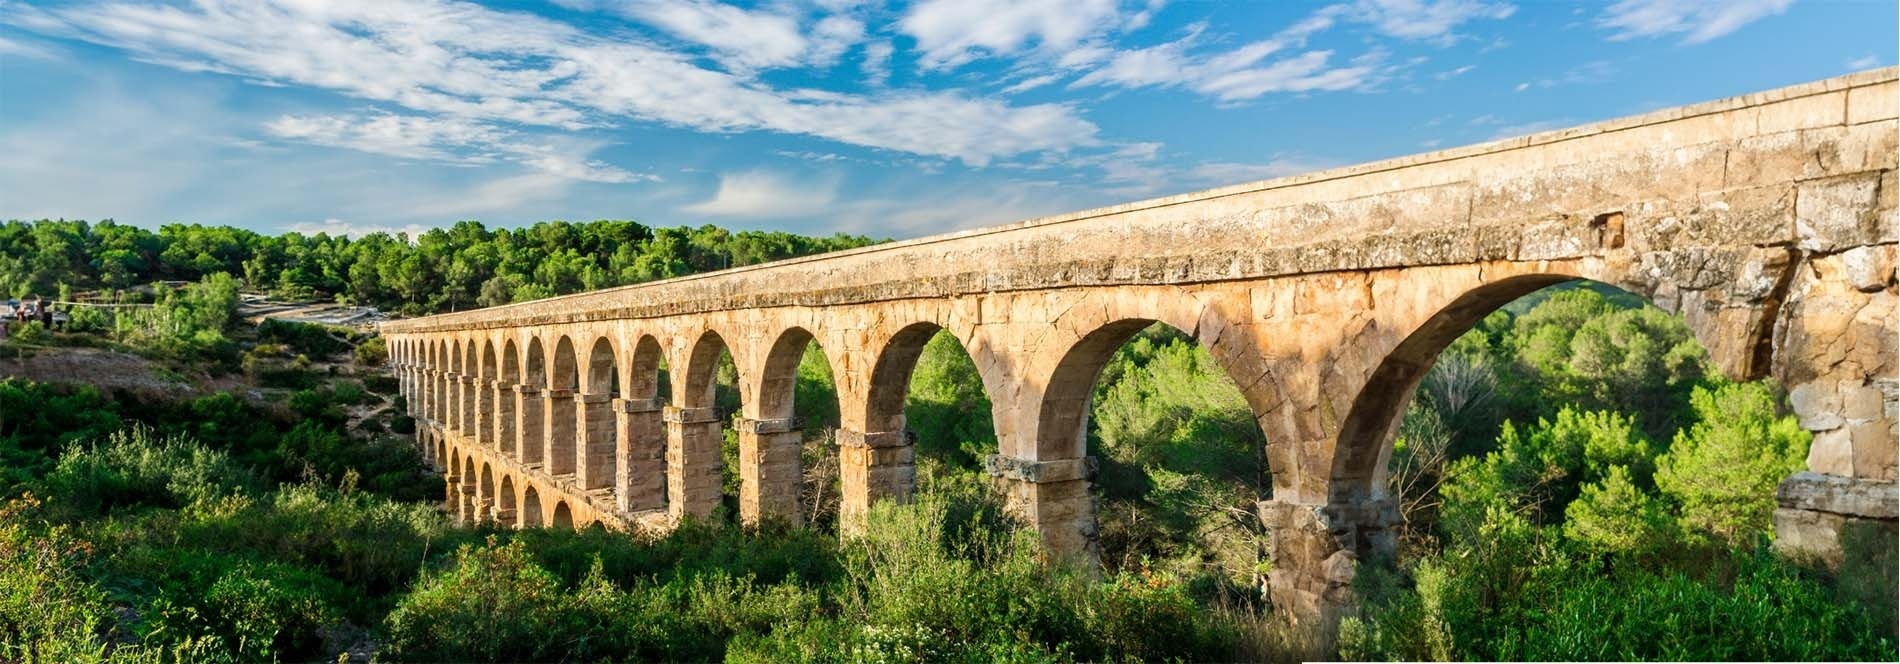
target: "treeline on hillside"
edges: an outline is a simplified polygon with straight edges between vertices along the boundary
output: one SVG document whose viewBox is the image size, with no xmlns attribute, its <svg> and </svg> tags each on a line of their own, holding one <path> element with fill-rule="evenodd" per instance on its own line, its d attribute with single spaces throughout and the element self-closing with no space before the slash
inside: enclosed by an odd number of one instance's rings
<svg viewBox="0 0 1900 664">
<path fill-rule="evenodd" d="M 107 220 L 99 222 L 41 220 L 0 222 L 0 296 L 53 295 L 65 290 L 126 289 L 161 280 L 195 281 L 220 272 L 242 279 L 249 288 L 293 299 L 324 298 L 414 315 L 516 302 L 863 246 L 874 243 L 870 238 L 840 234 L 823 238 L 764 231 L 733 232 L 715 226 L 656 228 L 629 221 L 545 222 L 521 229 L 488 229 L 478 222 L 464 221 L 413 237 L 375 233 L 358 238 L 292 232 L 274 236 L 227 226 L 168 224 L 156 232 Z"/>
</svg>

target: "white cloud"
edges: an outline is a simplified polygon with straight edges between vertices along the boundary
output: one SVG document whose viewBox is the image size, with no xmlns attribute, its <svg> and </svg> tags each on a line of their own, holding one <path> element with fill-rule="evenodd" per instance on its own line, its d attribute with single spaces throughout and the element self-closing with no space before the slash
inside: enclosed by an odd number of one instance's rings
<svg viewBox="0 0 1900 664">
<path fill-rule="evenodd" d="M 1682 34 L 1684 44 L 1698 44 L 1729 34 L 1756 20 L 1784 12 L 1794 0 L 1727 0 L 1720 2 L 1701 0 L 1621 0 L 1605 10 L 1597 22 L 1601 27 L 1615 31 L 1608 39 L 1614 40 Z"/>
<path fill-rule="evenodd" d="M 1405 39 L 1443 41 L 1453 39 L 1457 27 L 1467 22 L 1483 19 L 1497 20 L 1507 18 L 1515 12 L 1515 7 L 1511 4 L 1470 0 L 1359 0 L 1344 14 L 1348 19 L 1372 25 L 1380 34 Z"/>
<path fill-rule="evenodd" d="M 69 5 L 47 10 L 20 8 L 1 20 L 27 29 L 86 40 L 129 51 L 139 59 L 187 70 L 221 72 L 267 83 L 317 87 L 426 114 L 580 130 L 632 119 L 718 132 L 762 130 L 813 136 L 851 144 L 954 159 L 981 166 L 1000 156 L 1097 146 L 1097 127 L 1068 105 L 1017 106 L 954 92 L 895 91 L 868 95 L 777 89 L 741 75 L 699 67 L 687 56 L 637 42 L 593 36 L 549 19 L 444 0 L 360 0 L 335 2 L 202 0 L 190 8 L 112 2 Z"/>
<path fill-rule="evenodd" d="M 1373 63 L 1364 61 L 1340 67 L 1328 66 L 1333 52 L 1328 50 L 1308 51 L 1297 55 L 1263 63 L 1268 56 L 1282 49 L 1286 43 L 1276 39 L 1255 42 L 1233 51 L 1211 55 L 1188 55 L 1185 50 L 1195 37 L 1191 37 L 1149 48 L 1118 52 L 1107 64 L 1077 79 L 1070 87 L 1101 85 L 1129 88 L 1153 86 L 1166 87 L 1181 86 L 1224 102 L 1240 101 L 1278 92 L 1336 91 L 1360 88 L 1375 79 L 1378 69 Z"/>
<path fill-rule="evenodd" d="M 1881 59 L 1876 55 L 1872 54 L 1868 54 L 1864 56 L 1850 60 L 1846 63 L 1846 67 L 1851 70 L 1859 71 L 1874 68 L 1881 64 Z"/>
<path fill-rule="evenodd" d="M 1309 38 L 1345 22 L 1370 25 L 1375 32 L 1396 38 L 1448 42 L 1455 39 L 1454 28 L 1473 20 L 1506 18 L 1515 11 L 1513 5 L 1465 0 L 1361 0 L 1357 3 L 1328 5 L 1313 12 L 1270 37 L 1219 53 L 1190 52 L 1201 41 L 1206 25 L 1191 26 L 1185 37 L 1156 46 L 1111 52 L 1099 58 L 1104 64 L 1077 79 L 1070 87 L 1098 85 L 1121 87 L 1183 87 L 1227 103 L 1253 99 L 1267 94 L 1367 89 L 1391 74 L 1382 49 L 1374 48 L 1341 64 L 1333 63 L 1334 50 L 1309 50 L 1273 58 L 1305 47 Z M 1472 65 L 1439 74 L 1440 81 L 1471 71 Z"/>
<path fill-rule="evenodd" d="M 934 69 L 954 67 L 981 57 L 1013 55 L 1033 47 L 1046 53 L 1059 55 L 1081 45 L 1088 39 L 1124 24 L 1125 20 L 1115 0 L 923 0 L 912 7 L 899 23 L 902 32 L 916 39 L 923 69 Z"/>
<path fill-rule="evenodd" d="M 352 149 L 375 154 L 462 164 L 492 163 L 497 156 L 490 148 L 511 133 L 486 124 L 459 118 L 375 114 L 366 116 L 317 115 L 285 115 L 265 124 L 264 129 L 273 136 L 322 146 Z"/>
<path fill-rule="evenodd" d="M 781 67 L 798 65 L 814 46 L 800 30 L 797 18 L 764 10 L 749 10 L 711 0 L 555 0 L 558 4 L 581 10 L 605 10 L 660 29 L 681 39 L 711 48 L 725 63 L 744 68 Z"/>
<path fill-rule="evenodd" d="M 711 199 L 682 207 L 684 212 L 713 216 L 736 217 L 759 217 L 809 215 L 828 207 L 836 197 L 837 181 L 819 183 L 803 182 L 770 171 L 756 170 L 721 174 L 719 186 Z"/>
<path fill-rule="evenodd" d="M 639 174 L 583 156 L 598 147 L 562 137 L 531 137 L 483 123 L 455 117 L 406 116 L 382 113 L 366 115 L 286 115 L 265 124 L 265 131 L 275 136 L 316 145 L 357 150 L 370 153 L 464 165 L 487 164 L 502 160 L 512 161 L 550 174 L 577 180 L 612 183 L 659 180 L 656 176 Z"/>
<path fill-rule="evenodd" d="M 329 218 L 319 222 L 295 222 L 287 225 L 286 230 L 307 235 L 322 233 L 332 236 L 345 236 L 357 238 L 377 233 L 383 233 L 393 236 L 406 233 L 411 240 L 429 231 L 430 227 L 419 224 L 397 225 L 386 225 L 354 223 L 335 218 Z"/>
<path fill-rule="evenodd" d="M 1533 87 L 1552 88 L 1562 85 L 1583 85 L 1603 83 L 1612 79 L 1616 72 L 1615 68 L 1609 61 L 1597 60 L 1583 63 L 1567 70 L 1560 76 L 1521 83 L 1513 89 L 1518 93 Z"/>
<path fill-rule="evenodd" d="M 1459 77 L 1475 69 L 1477 65 L 1466 65 L 1454 69 L 1433 74 L 1433 78 L 1441 81 Z"/>
<path fill-rule="evenodd" d="M 865 44 L 861 68 L 868 82 L 875 87 L 881 87 L 885 85 L 891 73 L 890 61 L 894 53 L 894 46 L 888 41 L 875 41 Z"/>
<path fill-rule="evenodd" d="M 50 46 L 0 35 L 0 55 L 9 55 L 44 60 L 52 60 L 58 57 L 56 50 Z"/>
</svg>

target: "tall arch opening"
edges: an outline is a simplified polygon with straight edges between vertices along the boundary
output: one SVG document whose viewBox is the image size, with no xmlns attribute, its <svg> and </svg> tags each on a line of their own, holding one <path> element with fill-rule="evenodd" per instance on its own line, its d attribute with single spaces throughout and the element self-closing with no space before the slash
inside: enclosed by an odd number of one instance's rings
<svg viewBox="0 0 1900 664">
<path fill-rule="evenodd" d="M 459 375 L 457 382 L 458 392 L 457 402 L 459 410 L 456 418 L 457 428 L 463 436 L 476 440 L 476 423 L 479 417 L 477 394 L 480 390 L 479 363 L 478 350 L 473 340 L 462 342 Z"/>
<path fill-rule="evenodd" d="M 500 523 L 512 527 L 520 527 L 521 512 L 518 508 L 518 491 L 512 475 L 503 475 L 496 497 L 498 501 L 495 515 L 495 519 Z"/>
<path fill-rule="evenodd" d="M 664 353 L 660 342 L 652 335 L 641 335 L 635 342 L 626 360 L 627 369 L 622 376 L 622 398 L 616 402 L 618 444 L 625 452 L 619 455 L 625 466 L 616 468 L 616 493 L 619 508 L 626 512 L 666 509 L 667 478 L 666 429 L 663 414 L 668 389 Z"/>
<path fill-rule="evenodd" d="M 851 529 L 861 523 L 872 502 L 884 499 L 908 501 L 915 487 L 963 495 L 988 486 L 982 460 L 998 449 L 991 411 L 991 403 L 975 363 L 958 337 L 933 322 L 916 322 L 899 329 L 883 345 L 874 364 L 861 420 L 863 431 L 841 433 L 841 525 Z"/>
<path fill-rule="evenodd" d="M 543 516 L 543 503 L 536 488 L 524 482 L 524 487 L 522 495 L 522 512 L 519 523 L 521 527 L 542 527 L 546 523 Z"/>
<path fill-rule="evenodd" d="M 476 404 L 473 420 L 474 437 L 483 444 L 493 446 L 499 445 L 496 436 L 496 420 L 499 398 L 497 390 L 500 369 L 496 348 L 492 339 L 482 341 L 478 380 L 475 386 Z"/>
<path fill-rule="evenodd" d="M 477 502 L 473 520 L 477 522 L 492 521 L 495 517 L 494 510 L 497 504 L 496 487 L 492 465 L 484 461 L 481 467 L 478 489 L 476 498 Z"/>
<path fill-rule="evenodd" d="M 1137 318 L 1110 322 L 1084 335 L 1066 352 L 1053 371 L 1039 411 L 1036 445 L 1039 460 L 1088 459 L 1095 469 L 1092 481 L 1074 483 L 1087 490 L 1094 512 L 1095 545 L 1108 571 L 1167 570 L 1184 578 L 1204 580 L 1197 587 L 1211 589 L 1209 597 L 1248 597 L 1259 584 L 1263 533 L 1254 507 L 1271 492 L 1265 457 L 1266 438 L 1242 390 L 1218 358 L 1190 334 L 1163 322 Z"/>
<path fill-rule="evenodd" d="M 580 458 L 577 469 L 580 484 L 587 490 L 610 489 L 615 486 L 618 446 L 613 401 L 621 396 L 621 382 L 615 349 L 611 341 L 605 336 L 594 339 L 588 352 L 585 372 L 580 381 L 580 391 L 575 395 L 576 429 Z"/>
<path fill-rule="evenodd" d="M 519 388 L 523 381 L 518 347 L 514 339 L 507 339 L 502 346 L 495 413 L 497 446 L 505 457 L 520 459 L 520 448 L 519 403 L 522 397 Z"/>
<path fill-rule="evenodd" d="M 732 470 L 737 452 L 737 438 L 727 436 L 723 424 L 738 410 L 737 373 L 723 338 L 715 331 L 707 330 L 694 340 L 687 354 L 681 380 L 674 386 L 677 405 L 668 415 L 668 510 L 675 516 L 709 517 L 722 505 L 730 514 L 736 512 L 738 481 L 737 472 Z"/>
<path fill-rule="evenodd" d="M 556 503 L 551 516 L 550 525 L 555 528 L 566 529 L 574 529 L 574 523 L 571 509 L 565 500 L 561 500 Z"/>
<path fill-rule="evenodd" d="M 548 391 L 547 359 L 542 340 L 538 337 L 530 337 L 527 342 L 522 366 L 523 372 L 522 387 L 519 392 L 517 423 L 520 441 L 519 448 L 520 460 L 527 465 L 543 464 L 546 456 L 547 436 L 545 397 Z"/>
<path fill-rule="evenodd" d="M 1789 413 L 1785 396 L 1772 384 L 1724 374 L 1721 368 L 1750 366 L 1711 354 L 1710 348 L 1752 353 L 1751 326 L 1688 311 L 1686 319 L 1612 285 L 1560 275 L 1535 275 L 1494 281 L 1461 294 L 1416 325 L 1381 358 L 1342 422 L 1329 496 L 1336 505 L 1392 504 L 1399 518 L 1393 548 L 1402 588 L 1416 570 L 1430 570 L 1430 593 L 1471 599 L 1457 615 L 1432 610 L 1423 615 L 1447 641 L 1480 644 L 1525 638 L 1515 617 L 1562 612 L 1549 588 L 1603 587 L 1629 583 L 1624 572 L 1689 580 L 1703 592 L 1724 593 L 1772 533 L 1776 484 L 1805 467 L 1810 436 Z M 1396 606 L 1417 601 L 1409 591 L 1368 603 L 1365 619 L 1403 629 Z M 1420 651 L 1397 644 L 1376 644 L 1374 658 L 1402 658 Z M 1657 616 L 1677 610 L 1660 596 L 1644 613 Z"/>
<path fill-rule="evenodd" d="M 547 434 L 544 467 L 548 473 L 557 476 L 577 473 L 578 464 L 575 396 L 580 390 L 578 361 L 573 341 L 566 335 L 557 338 L 549 367 L 547 390 L 544 399 L 544 424 Z"/>
<path fill-rule="evenodd" d="M 749 524 L 771 515 L 815 525 L 835 522 L 837 506 L 837 460 L 835 437 L 839 415 L 837 393 L 828 358 L 809 330 L 793 327 L 781 333 L 767 353 L 745 416 L 737 431 L 740 484 L 740 517 Z"/>
</svg>

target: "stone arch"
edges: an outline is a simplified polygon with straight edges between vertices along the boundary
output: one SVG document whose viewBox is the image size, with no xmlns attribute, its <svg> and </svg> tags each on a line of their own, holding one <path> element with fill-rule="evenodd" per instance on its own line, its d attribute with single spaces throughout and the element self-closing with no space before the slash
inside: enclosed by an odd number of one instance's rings
<svg viewBox="0 0 1900 664">
<path fill-rule="evenodd" d="M 661 369 L 664 359 L 664 351 L 659 341 L 651 335 L 641 334 L 625 359 L 626 369 L 620 372 L 621 398 L 617 400 L 616 427 L 618 458 L 614 483 L 618 508 L 624 512 L 666 508 L 667 481 L 666 432 L 662 410 L 665 400 L 662 390 Z"/>
<path fill-rule="evenodd" d="M 1084 335 L 1063 352 L 1044 388 L 1038 409 L 1035 447 L 1036 459 L 1043 460 L 1080 458 L 1087 454 L 1085 439 L 1091 401 L 1099 374 L 1110 358 L 1137 333 L 1156 321 L 1136 318 L 1110 322 Z"/>
<path fill-rule="evenodd" d="M 493 510 L 497 502 L 496 495 L 496 486 L 492 464 L 484 460 L 481 466 L 476 496 L 475 521 L 488 521 L 494 519 Z"/>
<path fill-rule="evenodd" d="M 748 410 L 752 417 L 763 420 L 792 418 L 795 412 L 795 397 L 799 365 L 808 347 L 818 342 L 811 333 L 802 327 L 793 327 L 782 332 L 769 349 L 755 381 Z"/>
<path fill-rule="evenodd" d="M 691 409 L 712 408 L 715 404 L 715 390 L 716 376 L 721 358 L 727 351 L 727 343 L 716 331 L 706 330 L 695 340 L 688 354 L 683 379 L 675 389 L 679 392 L 677 400 L 681 408 Z"/>
<path fill-rule="evenodd" d="M 574 396 L 579 459 L 577 470 L 582 487 L 587 490 L 613 489 L 618 466 L 619 444 L 613 400 L 619 396 L 621 382 L 616 350 L 611 339 L 603 335 L 595 338 L 589 349 L 580 382 L 582 391 Z"/>
<path fill-rule="evenodd" d="M 519 412 L 517 417 L 519 442 L 518 450 L 521 461 L 530 464 L 543 462 L 546 448 L 547 428 L 545 413 L 545 397 L 547 393 L 547 364 L 544 344 L 539 336 L 530 335 L 526 342 L 521 368 Z"/>
<path fill-rule="evenodd" d="M 663 397 L 660 391 L 660 374 L 664 356 L 664 348 L 653 335 L 641 334 L 635 344 L 628 358 L 628 367 L 621 377 L 623 383 L 621 391 L 624 397 L 630 399 L 651 399 Z"/>
<path fill-rule="evenodd" d="M 497 444 L 495 437 L 495 419 L 498 406 L 496 388 L 500 367 L 494 340 L 490 338 L 482 341 L 480 362 L 477 382 L 474 388 L 476 396 L 476 404 L 473 417 L 475 438 L 481 442 L 492 446 Z"/>
<path fill-rule="evenodd" d="M 544 399 L 546 440 L 544 463 L 548 473 L 555 475 L 573 474 L 577 472 L 578 463 L 575 394 L 579 387 L 580 374 L 574 341 L 567 334 L 557 337 L 549 366 L 546 398 Z"/>
<path fill-rule="evenodd" d="M 520 429 L 518 419 L 520 395 L 517 387 L 521 382 L 521 369 L 518 348 L 514 338 L 504 338 L 501 348 L 495 393 L 496 401 L 493 416 L 495 421 L 494 432 L 495 443 L 503 455 L 512 458 L 520 458 Z"/>
<path fill-rule="evenodd" d="M 574 529 L 574 521 L 571 508 L 565 500 L 556 501 L 550 522 L 551 527 L 566 529 Z"/>
<path fill-rule="evenodd" d="M 523 371 L 523 382 L 537 388 L 545 388 L 547 384 L 547 363 L 545 356 L 544 345 L 539 336 L 530 336 L 525 351 L 522 367 Z"/>
<path fill-rule="evenodd" d="M 473 523 L 475 518 L 475 507 L 477 480 L 477 469 L 474 458 L 470 456 L 462 456 L 462 469 L 457 488 L 457 521 L 464 524 Z"/>
<path fill-rule="evenodd" d="M 588 361 L 582 366 L 585 370 L 577 385 L 589 393 L 617 395 L 621 392 L 621 386 L 614 345 L 609 337 L 603 335 L 596 337 L 588 352 Z"/>
<path fill-rule="evenodd" d="M 1365 379 L 1350 401 L 1340 424 L 1329 466 L 1312 470 L 1326 474 L 1326 493 L 1330 502 L 1382 499 L 1386 467 L 1396 429 L 1421 380 L 1434 366 L 1443 350 L 1491 313 L 1517 299 L 1545 288 L 1584 279 L 1622 290 L 1655 305 L 1654 290 L 1602 270 L 1586 270 L 1607 280 L 1581 276 L 1561 265 L 1534 272 L 1507 275 L 1465 288 L 1434 309 L 1414 312 L 1414 320 L 1396 324 L 1385 349 L 1364 370 Z M 1750 355 L 1771 342 L 1756 319 L 1762 313 L 1749 313 L 1736 319 L 1699 318 L 1674 307 L 1658 307 L 1681 318 L 1696 340 L 1710 352 L 1710 362 L 1734 379 L 1758 378 L 1757 363 Z M 1748 341 L 1736 344 L 1737 337 Z"/>
<path fill-rule="evenodd" d="M 501 478 L 496 497 L 497 502 L 495 516 L 496 520 L 505 525 L 519 528 L 521 515 L 518 506 L 518 489 L 511 474 L 504 474 Z"/>
<path fill-rule="evenodd" d="M 530 482 L 523 482 L 521 503 L 522 507 L 522 513 L 519 520 L 520 527 L 542 527 L 545 523 L 543 516 L 543 502 L 536 488 Z"/>
<path fill-rule="evenodd" d="M 904 430 L 904 410 L 912 375 L 925 346 L 943 327 L 931 322 L 916 322 L 899 329 L 883 346 L 874 363 L 863 412 L 862 425 L 867 432 L 900 432 Z"/>
<path fill-rule="evenodd" d="M 459 411 L 456 419 L 457 427 L 463 435 L 472 439 L 476 436 L 474 423 L 477 418 L 477 393 L 479 364 L 477 344 L 474 339 L 460 340 L 462 354 L 458 380 L 458 396 Z"/>
</svg>

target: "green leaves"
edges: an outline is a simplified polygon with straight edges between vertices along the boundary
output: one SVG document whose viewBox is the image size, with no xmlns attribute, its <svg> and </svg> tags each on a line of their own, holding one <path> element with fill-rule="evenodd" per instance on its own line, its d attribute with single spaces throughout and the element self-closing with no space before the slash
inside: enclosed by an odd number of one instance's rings
<svg viewBox="0 0 1900 664">
<path fill-rule="evenodd" d="M 1748 544 L 1757 536 L 1771 534 L 1775 486 L 1786 476 L 1803 469 L 1811 437 L 1791 416 L 1776 417 L 1773 394 L 1761 383 L 1725 384 L 1714 389 L 1696 388 L 1691 400 L 1698 422 L 1677 434 L 1669 453 L 1657 463 L 1656 482 L 1659 488 L 1681 504 L 1683 525 L 1731 543 Z"/>
</svg>

